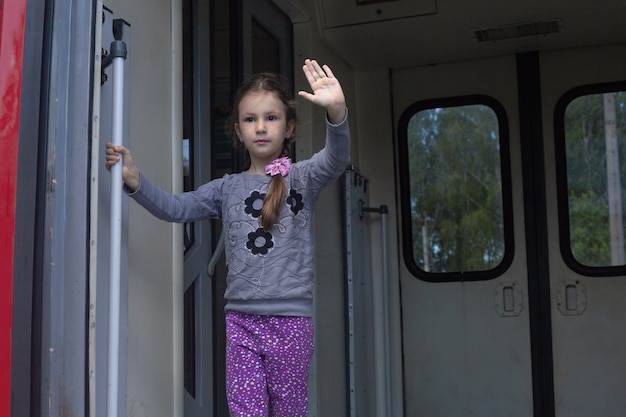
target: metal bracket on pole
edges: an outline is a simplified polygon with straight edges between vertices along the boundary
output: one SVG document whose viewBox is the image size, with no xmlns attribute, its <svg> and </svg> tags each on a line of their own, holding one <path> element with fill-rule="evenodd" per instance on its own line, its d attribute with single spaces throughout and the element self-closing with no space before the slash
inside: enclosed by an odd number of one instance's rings
<svg viewBox="0 0 626 417">
<path fill-rule="evenodd" d="M 361 219 L 364 218 L 365 214 L 366 213 L 370 212 L 379 213 L 382 215 L 384 215 L 388 214 L 388 206 L 386 205 L 382 205 L 378 208 L 372 207 L 365 207 L 363 201 L 359 201 L 359 215 Z"/>
<path fill-rule="evenodd" d="M 114 19 L 112 23 L 113 25 L 113 36 L 115 40 L 110 45 L 110 49 L 108 52 L 103 49 L 102 53 L 103 59 L 101 65 L 101 85 L 105 83 L 108 79 L 108 75 L 103 71 L 113 63 L 114 58 L 119 58 L 126 59 L 127 55 L 127 50 L 126 43 L 122 40 L 124 33 L 124 26 L 128 24 L 122 19 Z"/>
<path fill-rule="evenodd" d="M 119 391 L 120 309 L 121 287 L 120 283 L 121 269 L 121 244 L 123 179 L 122 174 L 123 162 L 120 156 L 120 161 L 111 168 L 111 234 L 110 249 L 111 261 L 109 288 L 108 370 L 107 411 L 108 417 L 117 417 L 119 408 L 118 399 Z M 127 56 L 126 44 L 122 41 L 124 21 L 116 18 L 113 22 L 113 33 L 115 41 L 111 42 L 111 52 L 102 62 L 103 68 L 113 63 L 113 92 L 112 143 L 117 146 L 123 144 L 124 108 L 124 62 Z"/>
</svg>

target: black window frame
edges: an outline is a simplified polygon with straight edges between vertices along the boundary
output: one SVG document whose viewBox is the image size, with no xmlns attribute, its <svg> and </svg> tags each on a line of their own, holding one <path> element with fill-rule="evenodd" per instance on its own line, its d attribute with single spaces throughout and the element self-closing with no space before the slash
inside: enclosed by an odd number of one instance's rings
<svg viewBox="0 0 626 417">
<path fill-rule="evenodd" d="M 553 123 L 554 129 L 555 160 L 557 195 L 557 204 L 559 235 L 559 249 L 564 263 L 573 271 L 583 276 L 596 277 L 610 277 L 626 275 L 626 265 L 610 266 L 591 266 L 580 263 L 574 256 L 571 250 L 570 236 L 570 220 L 568 189 L 565 130 L 565 112 L 569 104 L 575 99 L 588 95 L 626 91 L 626 81 L 618 81 L 616 82 L 600 83 L 583 85 L 572 88 L 562 95 L 555 106 Z"/>
<path fill-rule="evenodd" d="M 404 262 L 408 270 L 417 278 L 424 281 L 435 283 L 491 280 L 503 274 L 511 265 L 515 250 L 514 243 L 513 222 L 512 186 L 511 175 L 509 122 L 504 106 L 496 99 L 487 95 L 476 94 L 469 95 L 430 99 L 415 102 L 406 108 L 400 116 L 398 124 L 398 135 L 400 200 L 402 219 L 401 228 L 401 236 Z M 445 108 L 465 106 L 471 105 L 484 105 L 492 109 L 496 115 L 498 122 L 498 129 L 500 144 L 500 156 L 502 195 L 504 253 L 501 262 L 490 270 L 470 271 L 428 272 L 419 267 L 414 258 L 413 251 L 413 238 L 412 221 L 410 205 L 410 170 L 408 156 L 408 134 L 407 129 L 411 118 L 418 112 L 438 108 Z"/>
</svg>

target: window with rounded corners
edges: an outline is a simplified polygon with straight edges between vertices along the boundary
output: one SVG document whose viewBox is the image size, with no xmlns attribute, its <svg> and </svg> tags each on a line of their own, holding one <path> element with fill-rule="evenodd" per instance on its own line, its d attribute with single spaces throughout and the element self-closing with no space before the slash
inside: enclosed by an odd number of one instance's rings
<svg viewBox="0 0 626 417">
<path fill-rule="evenodd" d="M 512 229 L 512 205 L 509 154 L 508 121 L 504 107 L 492 97 L 481 95 L 459 97 L 421 101 L 410 106 L 401 115 L 398 128 L 402 219 L 402 240 L 405 264 L 412 274 L 423 280 L 431 282 L 471 281 L 492 279 L 502 274 L 511 264 L 514 248 Z"/>
<path fill-rule="evenodd" d="M 626 274 L 626 253 L 624 249 L 625 224 L 623 207 L 626 200 L 626 91 L 626 82 L 582 86 L 572 89 L 562 96 L 555 109 L 554 118 L 560 249 L 564 262 L 573 270 L 586 276 L 613 276 Z"/>
</svg>

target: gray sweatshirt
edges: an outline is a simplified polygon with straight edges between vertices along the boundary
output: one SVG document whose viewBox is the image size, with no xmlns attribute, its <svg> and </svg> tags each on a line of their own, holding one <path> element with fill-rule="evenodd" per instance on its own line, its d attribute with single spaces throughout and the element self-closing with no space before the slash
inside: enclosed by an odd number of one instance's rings
<svg viewBox="0 0 626 417">
<path fill-rule="evenodd" d="M 321 189 L 343 173 L 350 161 L 350 139 L 348 123 L 346 119 L 338 125 L 327 124 L 326 146 L 310 158 L 293 164 L 288 175 L 284 177 L 287 184 L 286 197 L 277 223 L 266 233 L 260 225 L 260 210 L 271 179 L 269 175 L 250 174 L 246 172 L 225 176 L 200 186 L 197 190 L 176 195 L 166 193 L 142 175 L 139 189 L 129 195 L 156 217 L 165 221 L 183 223 L 215 218 L 222 219 L 225 236 L 225 251 L 228 270 L 225 297 L 227 301 L 226 310 L 235 310 L 250 314 L 304 316 L 313 316 L 314 260 L 312 220 L 316 201 Z"/>
</svg>

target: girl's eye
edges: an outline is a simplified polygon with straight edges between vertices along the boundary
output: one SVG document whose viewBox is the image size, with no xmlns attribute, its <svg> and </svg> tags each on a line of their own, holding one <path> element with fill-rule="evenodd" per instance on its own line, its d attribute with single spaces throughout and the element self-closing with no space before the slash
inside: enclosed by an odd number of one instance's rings
<svg viewBox="0 0 626 417">
<path fill-rule="evenodd" d="M 269 117 L 268 115 L 268 120 L 270 121 L 274 121 L 278 119 L 278 117 L 274 115 L 270 115 Z"/>
<path fill-rule="evenodd" d="M 254 121 L 255 120 L 251 117 L 245 117 L 244 120 L 244 122 L 248 122 L 249 123 Z"/>
</svg>

